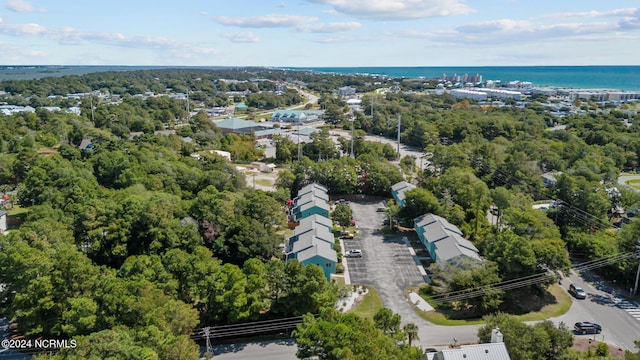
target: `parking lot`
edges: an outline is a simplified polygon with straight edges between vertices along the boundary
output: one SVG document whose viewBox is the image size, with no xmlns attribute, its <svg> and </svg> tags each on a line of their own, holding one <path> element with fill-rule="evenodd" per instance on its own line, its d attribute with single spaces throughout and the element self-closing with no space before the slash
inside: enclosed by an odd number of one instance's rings
<svg viewBox="0 0 640 360">
<path fill-rule="evenodd" d="M 353 239 L 343 240 L 345 251 L 356 249 L 362 249 L 362 258 L 347 258 L 347 266 L 352 284 L 369 285 L 377 289 L 385 306 L 398 313 L 405 319 L 412 318 L 416 316 L 407 299 L 405 292 L 407 287 L 424 283 L 424 279 L 418 268 L 419 264 L 413 257 L 409 243 L 400 235 L 385 235 L 380 231 L 386 216 L 386 212 L 377 212 L 378 207 L 384 206 L 383 201 L 361 201 L 352 201 L 350 205 L 352 209 L 354 219 L 359 227 L 359 235 Z"/>
</svg>

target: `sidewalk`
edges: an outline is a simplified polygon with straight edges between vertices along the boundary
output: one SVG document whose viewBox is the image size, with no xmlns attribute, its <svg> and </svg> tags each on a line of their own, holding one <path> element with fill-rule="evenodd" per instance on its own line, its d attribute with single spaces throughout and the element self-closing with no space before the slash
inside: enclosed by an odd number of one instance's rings
<svg viewBox="0 0 640 360">
<path fill-rule="evenodd" d="M 344 280 L 346 285 L 351 284 L 351 282 L 349 272 L 347 264 L 346 257 L 343 256 L 341 263 L 343 266 L 344 270 L 343 274 Z M 343 239 L 339 239 L 340 245 L 343 252 L 344 254 L 344 250 L 345 248 Z"/>
<path fill-rule="evenodd" d="M 409 294 L 409 301 L 420 310 L 426 312 L 434 310 L 434 308 L 426 301 L 416 293 L 412 291 Z"/>
</svg>

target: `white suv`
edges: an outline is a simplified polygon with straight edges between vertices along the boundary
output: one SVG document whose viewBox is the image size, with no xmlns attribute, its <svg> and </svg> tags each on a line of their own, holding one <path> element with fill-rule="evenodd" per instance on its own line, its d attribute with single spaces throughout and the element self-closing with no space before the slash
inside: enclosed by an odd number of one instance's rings
<svg viewBox="0 0 640 360">
<path fill-rule="evenodd" d="M 348 250 L 345 254 L 345 256 L 349 258 L 352 257 L 362 257 L 362 251 L 359 249 L 354 249 L 352 250 Z"/>
</svg>

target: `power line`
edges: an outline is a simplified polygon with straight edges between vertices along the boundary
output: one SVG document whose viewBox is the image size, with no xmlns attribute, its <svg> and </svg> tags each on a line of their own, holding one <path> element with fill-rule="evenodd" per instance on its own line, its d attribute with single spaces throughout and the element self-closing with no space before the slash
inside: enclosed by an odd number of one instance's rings
<svg viewBox="0 0 640 360">
<path fill-rule="evenodd" d="M 195 340 L 201 340 L 207 338 L 207 335 L 205 331 L 208 327 L 208 335 L 210 339 L 247 336 L 266 333 L 280 332 L 293 329 L 303 321 L 303 316 L 297 316 L 288 318 L 257 321 L 245 323 L 211 326 L 195 330 L 191 338 Z M 320 315 L 314 314 L 312 315 L 316 317 Z"/>
<path fill-rule="evenodd" d="M 602 219 L 583 210 L 582 209 L 571 204 L 565 200 L 554 200 L 555 197 L 550 195 L 547 189 L 541 189 L 541 193 L 548 198 L 549 201 L 556 201 L 556 205 L 558 209 L 562 206 L 568 209 L 568 212 L 574 220 L 585 226 L 594 226 L 601 230 L 612 227 L 612 225 Z M 510 185 L 519 182 L 519 179 L 499 168 L 496 168 L 493 172 L 493 176 L 505 185 Z M 479 158 L 473 162 L 476 166 L 481 168 L 489 173 L 492 173 L 492 169 Z"/>
<path fill-rule="evenodd" d="M 492 284 L 444 293 L 431 296 L 432 300 L 444 302 L 452 302 L 482 296 L 491 291 L 500 290 L 507 291 L 519 288 L 546 282 L 556 277 L 552 272 L 547 271 L 541 273 L 508 280 Z M 576 270 L 581 271 L 587 271 L 606 266 L 616 262 L 634 257 L 638 254 L 634 251 L 630 251 L 613 255 L 599 259 L 585 262 L 575 266 Z"/>
</svg>

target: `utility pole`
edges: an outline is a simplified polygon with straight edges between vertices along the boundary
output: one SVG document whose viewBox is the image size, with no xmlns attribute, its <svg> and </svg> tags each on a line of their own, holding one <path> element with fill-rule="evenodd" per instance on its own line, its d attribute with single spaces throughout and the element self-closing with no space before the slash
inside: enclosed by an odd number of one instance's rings
<svg viewBox="0 0 640 360">
<path fill-rule="evenodd" d="M 297 133 L 298 151 L 298 161 L 302 160 L 301 159 L 301 155 L 302 151 L 301 152 L 300 134 L 300 124 L 298 121 Z"/>
<path fill-rule="evenodd" d="M 401 115 L 398 115 L 397 135 L 397 154 L 399 160 L 400 158 L 400 140 L 401 122 Z"/>
<path fill-rule="evenodd" d="M 354 158 L 355 158 L 354 147 L 354 133 L 355 123 L 355 119 L 353 116 L 351 119 L 351 157 Z"/>
<path fill-rule="evenodd" d="M 634 289 L 633 294 L 634 296 L 637 292 L 640 275 L 640 241 L 636 241 L 636 254 L 638 258 L 639 262 L 637 271 Z"/>
<path fill-rule="evenodd" d="M 210 330 L 211 330 L 209 326 L 206 327 L 202 329 L 206 338 L 206 345 L 207 353 L 211 354 L 213 353 L 210 341 Z"/>
<path fill-rule="evenodd" d="M 92 101 L 93 95 L 93 93 L 91 93 L 90 98 L 91 115 L 91 119 L 94 124 L 95 124 L 94 113 L 94 109 Z"/>
<path fill-rule="evenodd" d="M 375 99 L 374 95 L 372 95 L 371 100 L 371 117 L 373 120 L 374 112 L 374 99 Z"/>
</svg>

